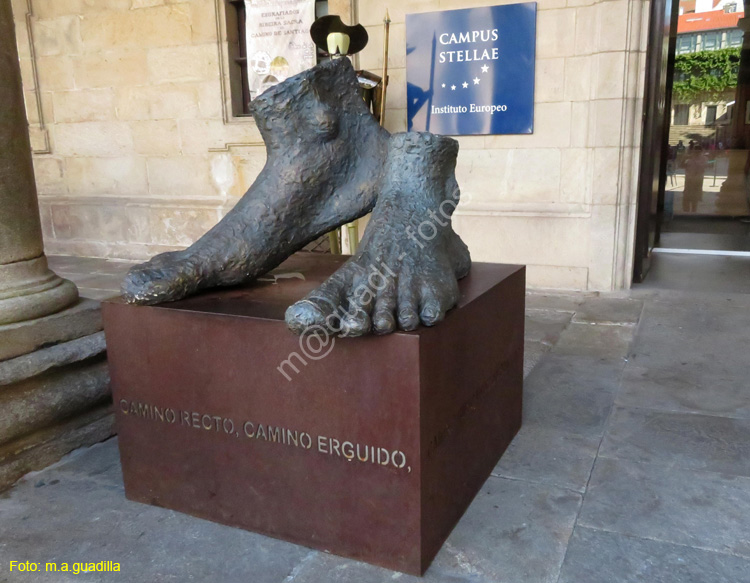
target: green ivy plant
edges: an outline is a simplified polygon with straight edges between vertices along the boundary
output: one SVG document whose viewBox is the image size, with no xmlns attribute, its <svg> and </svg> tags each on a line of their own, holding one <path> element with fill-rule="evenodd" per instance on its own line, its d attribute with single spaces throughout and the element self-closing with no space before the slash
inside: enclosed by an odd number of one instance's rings
<svg viewBox="0 0 750 583">
<path fill-rule="evenodd" d="M 677 103 L 691 103 L 697 101 L 717 101 L 723 93 L 737 86 L 738 73 L 741 47 L 734 47 L 711 51 L 703 51 L 676 55 L 673 88 L 673 94 Z"/>
</svg>

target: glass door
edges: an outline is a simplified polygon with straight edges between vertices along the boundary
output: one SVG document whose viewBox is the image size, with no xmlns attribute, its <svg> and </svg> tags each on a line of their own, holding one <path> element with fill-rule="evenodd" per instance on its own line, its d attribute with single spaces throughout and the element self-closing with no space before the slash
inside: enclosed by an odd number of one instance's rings
<svg viewBox="0 0 750 583">
<path fill-rule="evenodd" d="M 676 39 L 662 228 L 657 253 L 705 254 L 750 256 L 750 139 L 750 35 L 744 34 L 750 27 L 750 17 L 745 16 L 743 0 L 680 0 Z"/>
</svg>

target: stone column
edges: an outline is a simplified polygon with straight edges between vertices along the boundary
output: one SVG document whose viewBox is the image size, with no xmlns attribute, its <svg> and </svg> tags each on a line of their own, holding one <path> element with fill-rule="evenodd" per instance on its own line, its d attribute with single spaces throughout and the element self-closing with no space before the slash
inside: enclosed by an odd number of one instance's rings
<svg viewBox="0 0 750 583">
<path fill-rule="evenodd" d="M 59 277 L 48 268 L 43 248 L 42 234 L 20 70 L 11 2 L 4 0 L 0 2 L 0 325 L 33 319 L 57 312 L 76 302 L 79 293 L 73 283 Z"/>
</svg>

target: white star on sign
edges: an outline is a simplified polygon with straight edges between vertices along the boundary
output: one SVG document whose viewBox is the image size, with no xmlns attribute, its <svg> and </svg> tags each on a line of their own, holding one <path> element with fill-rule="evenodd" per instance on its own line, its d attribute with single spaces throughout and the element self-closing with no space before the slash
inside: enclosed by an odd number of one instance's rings
<svg viewBox="0 0 750 583">
<path fill-rule="evenodd" d="M 483 73 L 489 72 L 488 71 L 489 67 L 487 66 L 489 65 L 483 65 L 482 68 L 481 67 Z"/>
<path fill-rule="evenodd" d="M 473 80 L 475 85 L 479 84 L 480 83 L 480 79 L 477 77 L 476 76 Z"/>
<path fill-rule="evenodd" d="M 444 82 L 442 85 L 442 88 L 445 88 L 446 86 L 446 85 Z"/>
<path fill-rule="evenodd" d="M 453 84 L 451 87 L 451 90 L 455 90 L 456 88 L 455 84 L 454 86 Z"/>
<path fill-rule="evenodd" d="M 466 82 L 465 82 L 462 84 L 463 88 L 467 88 L 468 87 L 468 83 Z"/>
</svg>

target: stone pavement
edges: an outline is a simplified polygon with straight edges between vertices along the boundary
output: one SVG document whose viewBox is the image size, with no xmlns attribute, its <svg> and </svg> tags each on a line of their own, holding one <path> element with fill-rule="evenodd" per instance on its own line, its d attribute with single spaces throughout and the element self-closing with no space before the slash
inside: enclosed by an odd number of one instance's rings
<svg viewBox="0 0 750 583">
<path fill-rule="evenodd" d="M 119 294 L 120 283 L 130 267 L 138 262 L 84 257 L 54 256 L 48 256 L 48 262 L 51 268 L 62 277 L 72 280 L 78 286 L 80 295 L 87 298 L 102 300 Z"/>
<path fill-rule="evenodd" d="M 436 583 L 735 583 L 750 580 L 750 388 L 747 378 L 747 349 L 750 344 L 750 295 L 696 294 L 647 290 L 614 296 L 529 294 L 527 301 L 527 371 L 523 428 L 441 550 L 423 580 Z M 115 439 L 72 454 L 54 466 L 28 476 L 0 497 L 0 581 L 39 582 L 109 581 L 146 582 L 358 583 L 419 582 L 419 579 L 124 499 Z M 44 562 L 118 561 L 123 572 L 85 575 L 8 574 L 9 560 Z"/>
</svg>

